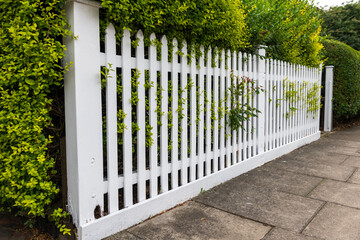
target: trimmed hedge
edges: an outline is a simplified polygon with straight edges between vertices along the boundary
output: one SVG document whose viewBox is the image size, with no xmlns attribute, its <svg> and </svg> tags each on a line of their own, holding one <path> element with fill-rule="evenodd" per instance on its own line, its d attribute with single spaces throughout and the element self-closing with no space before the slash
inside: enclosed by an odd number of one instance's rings
<svg viewBox="0 0 360 240">
<path fill-rule="evenodd" d="M 360 114 L 360 52 L 341 42 L 334 40 L 326 40 L 322 43 L 324 44 L 324 53 L 327 59 L 326 65 L 334 65 L 334 76 L 333 109 L 333 114 L 335 122 L 342 122 Z"/>
</svg>

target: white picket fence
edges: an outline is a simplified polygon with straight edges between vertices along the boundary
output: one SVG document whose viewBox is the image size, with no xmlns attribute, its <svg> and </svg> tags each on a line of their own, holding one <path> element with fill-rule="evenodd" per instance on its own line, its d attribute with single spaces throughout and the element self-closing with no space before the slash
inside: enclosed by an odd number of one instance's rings
<svg viewBox="0 0 360 240">
<path fill-rule="evenodd" d="M 121 43 L 121 55 L 116 54 L 115 30 L 111 24 L 106 30 L 105 53 L 100 52 L 98 4 L 83 0 L 68 3 L 66 8 L 68 20 L 78 40 L 70 39 L 65 40 L 68 49 L 66 61 L 75 63 L 65 77 L 65 92 L 68 188 L 68 208 L 78 229 L 79 239 L 101 239 L 157 214 L 197 195 L 201 192 L 263 164 L 319 138 L 319 112 L 316 107 L 320 92 L 316 85 L 320 85 L 321 73 L 318 69 L 295 65 L 280 61 L 264 59 L 266 49 L 260 49 L 258 55 L 221 51 L 214 55 L 215 67 L 211 65 L 213 49 L 206 51 L 201 47 L 202 54 L 197 60 L 193 58 L 189 63 L 186 54 L 178 56 L 177 51 L 187 52 L 186 42 L 179 50 L 177 40 L 173 39 L 172 60 L 168 62 L 168 44 L 165 35 L 161 39 L 161 60 L 158 59 L 156 46 L 144 47 L 144 39 L 140 30 L 137 34 L 138 44 L 132 57 L 130 33 L 125 29 Z M 225 98 L 232 83 L 232 76 L 245 76 L 254 81 L 255 85 L 265 90 L 258 95 L 254 94 L 249 98 L 239 99 L 243 103 L 247 103 L 262 112 L 243 123 L 244 129 L 232 131 L 226 122 L 228 116 L 221 117 L 219 112 L 231 107 L 230 97 Z M 105 88 L 101 83 L 100 67 L 108 68 Z M 153 142 L 147 144 L 151 134 Z M 149 39 L 155 39 L 155 35 L 151 35 Z M 317 109 L 311 112 L 309 108 Z"/>
</svg>

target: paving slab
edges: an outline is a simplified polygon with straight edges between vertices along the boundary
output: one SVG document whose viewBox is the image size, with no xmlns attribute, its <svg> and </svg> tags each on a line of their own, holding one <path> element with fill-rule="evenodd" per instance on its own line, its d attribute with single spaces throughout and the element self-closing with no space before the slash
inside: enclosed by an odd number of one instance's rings
<svg viewBox="0 0 360 240">
<path fill-rule="evenodd" d="M 355 167 L 360 168 L 360 157 L 351 156 L 347 158 L 342 164 L 342 165 L 351 166 Z"/>
<path fill-rule="evenodd" d="M 275 171 L 266 168 L 260 167 L 253 170 L 238 177 L 235 181 L 252 184 L 265 187 L 269 189 L 281 191 L 305 196 L 307 194 L 324 179 L 322 178 L 316 177 L 299 174 L 279 169 Z"/>
<path fill-rule="evenodd" d="M 286 160 L 291 161 L 291 160 L 300 161 L 305 161 L 318 162 L 324 164 L 324 163 L 328 163 L 338 165 L 343 163 L 350 156 L 343 154 L 337 153 L 324 151 L 320 150 L 317 147 L 316 149 L 310 148 L 302 148 L 295 151 L 294 151 L 282 157 L 282 160 Z"/>
<path fill-rule="evenodd" d="M 348 207 L 342 206 L 336 204 L 328 203 L 317 215 L 305 229 L 303 232 L 303 234 L 311 236 L 318 238 L 324 238 L 328 240 L 349 240 L 360 239 L 360 210 Z"/>
<path fill-rule="evenodd" d="M 153 240 L 164 239 L 168 240 L 173 239 L 179 240 L 184 239 L 202 240 L 219 239 L 225 240 L 242 239 L 261 239 L 270 231 L 271 227 L 260 223 L 239 217 L 234 215 L 193 201 L 189 201 L 183 205 L 145 222 L 127 230 L 131 233 L 143 239 L 151 239 Z"/>
<path fill-rule="evenodd" d="M 266 236 L 263 240 L 318 240 L 322 238 L 316 238 L 293 232 L 276 227 L 267 235 Z"/>
<path fill-rule="evenodd" d="M 356 184 L 330 180 L 325 180 L 309 194 L 309 197 L 330 202 L 332 202 L 351 207 L 360 208 L 360 185 Z"/>
<path fill-rule="evenodd" d="M 281 169 L 287 171 L 319 177 L 332 179 L 336 180 L 345 181 L 351 176 L 355 169 L 355 168 L 347 166 L 338 165 L 327 163 L 311 161 L 288 161 L 281 158 L 277 160 L 272 162 L 264 166 L 265 167 L 273 170 L 276 169 Z"/>
<path fill-rule="evenodd" d="M 304 147 L 304 149 L 310 150 L 311 151 L 315 151 L 330 152 L 343 154 L 350 155 L 355 155 L 355 156 L 359 155 L 360 147 L 360 142 L 351 141 L 343 140 L 335 138 L 328 138 L 324 137 L 319 140 Z"/>
<path fill-rule="evenodd" d="M 360 170 L 358 169 L 351 177 L 348 181 L 348 182 L 358 184 L 360 184 Z"/>
<path fill-rule="evenodd" d="M 121 231 L 123 232 L 120 232 L 116 234 L 106 238 L 103 240 L 141 240 L 143 239 L 139 237 L 134 235 L 133 234 L 126 231 Z"/>
<path fill-rule="evenodd" d="M 274 226 L 278 226 L 282 228 L 294 231 L 300 231 L 323 204 L 323 202 L 295 195 L 277 191 L 270 190 L 266 188 L 244 183 L 237 181 L 231 180 L 202 194 L 194 199 L 196 201 L 241 216 Z"/>
</svg>

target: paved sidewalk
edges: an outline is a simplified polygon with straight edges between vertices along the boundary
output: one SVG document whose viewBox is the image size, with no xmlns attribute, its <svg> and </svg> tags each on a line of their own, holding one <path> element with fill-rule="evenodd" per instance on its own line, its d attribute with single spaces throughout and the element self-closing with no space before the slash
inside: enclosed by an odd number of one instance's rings
<svg viewBox="0 0 360 240">
<path fill-rule="evenodd" d="M 360 239 L 360 127 L 358 126 L 323 137 L 318 141 L 294 151 L 282 157 L 218 186 L 167 212 L 110 237 L 106 240 L 125 239 L 133 240 L 146 239 L 195 239 L 219 239 L 224 240 L 245 239 L 290 240 L 333 239 Z"/>
</svg>

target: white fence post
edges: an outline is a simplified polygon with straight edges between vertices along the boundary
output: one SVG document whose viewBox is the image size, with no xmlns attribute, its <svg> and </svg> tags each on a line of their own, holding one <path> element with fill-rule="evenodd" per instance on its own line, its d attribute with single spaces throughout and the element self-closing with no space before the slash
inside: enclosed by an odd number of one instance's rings
<svg viewBox="0 0 360 240">
<path fill-rule="evenodd" d="M 265 130 L 265 105 L 267 101 L 267 99 L 265 99 L 265 92 L 263 92 L 259 94 L 258 98 L 257 107 L 260 112 L 258 115 L 258 122 L 257 131 L 258 137 L 257 135 L 258 143 L 258 154 L 262 154 L 264 152 Z M 261 45 L 258 50 L 257 55 L 258 53 L 258 64 L 257 68 L 258 74 L 258 86 L 265 88 L 265 62 L 266 46 Z"/>
<path fill-rule="evenodd" d="M 95 220 L 94 213 L 96 207 L 99 206 L 100 214 L 103 209 L 103 183 L 102 125 L 101 98 L 100 55 L 99 34 L 99 12 L 100 4 L 94 1 L 82 0 L 73 0 L 67 2 L 65 8 L 68 22 L 76 39 L 69 37 L 64 40 L 67 49 L 64 60 L 67 64 L 72 61 L 73 65 L 65 75 L 65 80 L 64 84 L 65 94 L 66 136 L 66 148 L 68 187 L 68 209 L 72 216 L 75 224 L 78 227 Z"/>
<path fill-rule="evenodd" d="M 325 100 L 324 125 L 324 131 L 327 132 L 331 132 L 332 130 L 332 108 L 333 88 L 333 72 L 334 66 L 326 66 L 325 69 Z"/>
</svg>

